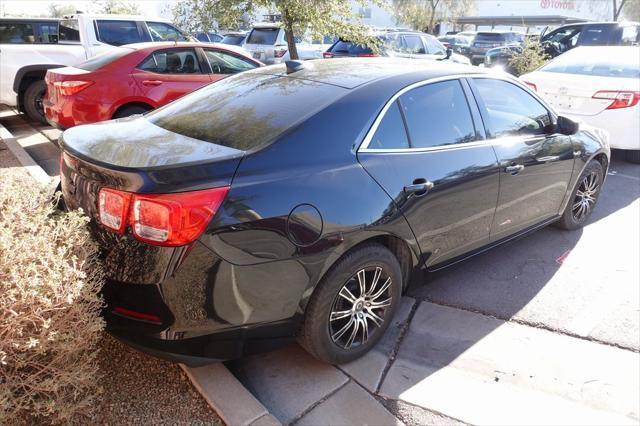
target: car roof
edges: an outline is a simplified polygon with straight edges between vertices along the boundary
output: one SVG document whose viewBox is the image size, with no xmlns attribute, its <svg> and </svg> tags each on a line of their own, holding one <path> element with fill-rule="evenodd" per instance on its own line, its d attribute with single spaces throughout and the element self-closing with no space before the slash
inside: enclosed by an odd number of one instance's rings
<svg viewBox="0 0 640 426">
<path fill-rule="evenodd" d="M 303 68 L 299 71 L 288 74 L 289 77 L 333 85 L 347 89 L 353 89 L 371 82 L 415 74 L 418 81 L 450 75 L 469 74 L 488 74 L 487 70 L 477 67 L 434 61 L 419 61 L 412 59 L 377 57 L 379 58 L 335 58 L 328 60 L 322 59 L 302 62 Z M 284 63 L 253 70 L 248 72 L 259 74 L 286 75 L 286 67 Z"/>
<path fill-rule="evenodd" d="M 8 18 L 2 17 L 0 21 L 24 22 L 58 22 L 61 20 L 57 18 L 50 18 L 36 17 L 32 18 L 24 17 L 12 17 Z"/>
<path fill-rule="evenodd" d="M 114 14 L 90 14 L 80 13 L 78 14 L 67 15 L 62 18 L 65 19 L 76 19 L 82 16 L 90 19 L 111 20 L 130 20 L 137 21 L 154 22 L 171 23 L 171 21 L 163 18 L 156 17 L 150 18 L 140 15 L 120 14 L 122 15 Z"/>
</svg>

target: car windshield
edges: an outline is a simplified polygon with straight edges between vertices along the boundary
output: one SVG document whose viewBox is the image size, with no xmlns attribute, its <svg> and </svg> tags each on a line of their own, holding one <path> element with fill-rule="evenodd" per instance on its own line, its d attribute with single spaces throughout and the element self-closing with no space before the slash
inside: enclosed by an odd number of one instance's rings
<svg viewBox="0 0 640 426">
<path fill-rule="evenodd" d="M 106 52 L 102 54 L 96 56 L 86 61 L 79 63 L 73 67 L 88 71 L 94 71 L 113 62 L 114 61 L 121 58 L 130 53 L 133 52 L 133 49 L 123 47 L 121 48 L 113 49 Z"/>
<path fill-rule="evenodd" d="M 271 45 L 275 44 L 279 32 L 279 28 L 254 28 L 251 32 L 247 40 L 247 44 L 256 44 Z"/>
<path fill-rule="evenodd" d="M 640 78 L 640 58 L 637 54 L 637 49 L 631 48 L 623 48 L 619 50 L 616 48 L 607 48 L 607 53 L 601 50 L 594 52 L 589 49 L 585 49 L 577 48 L 558 57 L 541 68 L 540 71 L 549 72 L 607 77 Z"/>
<path fill-rule="evenodd" d="M 339 40 L 338 42 L 334 44 L 330 51 L 333 53 L 354 55 L 358 55 L 373 54 L 372 49 L 365 45 L 362 45 L 343 40 Z"/>
<path fill-rule="evenodd" d="M 268 75 L 245 72 L 204 87 L 146 115 L 150 122 L 169 131 L 200 140 L 240 150 L 253 150 L 264 146 L 272 141 L 280 134 L 328 105 L 344 94 L 345 89 L 335 86 L 307 80 L 276 75 Z"/>
<path fill-rule="evenodd" d="M 478 33 L 475 38 L 476 42 L 480 41 L 481 42 L 501 42 L 505 40 L 505 36 L 504 34 L 496 33 Z"/>
</svg>

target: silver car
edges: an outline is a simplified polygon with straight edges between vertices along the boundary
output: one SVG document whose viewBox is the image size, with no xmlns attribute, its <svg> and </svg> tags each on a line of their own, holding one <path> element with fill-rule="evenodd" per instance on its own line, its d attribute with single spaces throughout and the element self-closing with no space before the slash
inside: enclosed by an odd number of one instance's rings
<svg viewBox="0 0 640 426">
<path fill-rule="evenodd" d="M 254 26 L 247 37 L 244 47 L 251 55 L 255 59 L 260 61 L 268 65 L 273 64 L 281 63 L 287 51 L 287 43 L 284 30 L 277 24 L 259 24 Z"/>
</svg>

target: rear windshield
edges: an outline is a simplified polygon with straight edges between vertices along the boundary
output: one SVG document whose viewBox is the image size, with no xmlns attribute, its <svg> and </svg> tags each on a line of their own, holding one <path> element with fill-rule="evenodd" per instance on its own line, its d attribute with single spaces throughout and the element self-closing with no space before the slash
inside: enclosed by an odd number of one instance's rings
<svg viewBox="0 0 640 426">
<path fill-rule="evenodd" d="M 640 58 L 634 50 L 634 48 L 621 48 L 619 51 L 615 48 L 611 48 L 611 54 L 605 55 L 594 53 L 588 50 L 574 50 L 558 57 L 541 68 L 540 71 L 570 74 L 574 74 L 607 77 L 640 78 Z"/>
<path fill-rule="evenodd" d="M 79 68 L 83 70 L 90 71 L 95 71 L 100 68 L 107 65 L 116 60 L 134 51 L 133 49 L 125 48 L 116 48 L 108 51 L 102 54 L 96 56 L 86 61 L 80 63 L 74 66 L 75 68 Z"/>
<path fill-rule="evenodd" d="M 221 42 L 221 43 L 225 44 L 236 45 L 241 45 L 246 36 L 242 35 L 227 35 L 225 36 L 224 36 Z"/>
<path fill-rule="evenodd" d="M 354 55 L 367 54 L 373 54 L 372 49 L 365 45 L 356 44 L 351 42 L 340 40 L 329 50 L 333 53 Z"/>
<path fill-rule="evenodd" d="M 498 42 L 503 41 L 505 40 L 505 36 L 504 34 L 494 33 L 478 33 L 475 38 L 475 41 L 485 41 Z"/>
<path fill-rule="evenodd" d="M 258 74 L 251 72 L 245 72 L 204 87 L 146 115 L 150 122 L 169 131 L 200 140 L 240 150 L 254 150 L 264 146 L 274 140 L 280 134 L 328 105 L 344 94 L 347 90 L 331 85 L 312 81 L 281 76 Z"/>
<path fill-rule="evenodd" d="M 246 43 L 251 44 L 258 44 L 271 45 L 275 44 L 279 32 L 279 28 L 254 28 L 251 32 Z"/>
</svg>

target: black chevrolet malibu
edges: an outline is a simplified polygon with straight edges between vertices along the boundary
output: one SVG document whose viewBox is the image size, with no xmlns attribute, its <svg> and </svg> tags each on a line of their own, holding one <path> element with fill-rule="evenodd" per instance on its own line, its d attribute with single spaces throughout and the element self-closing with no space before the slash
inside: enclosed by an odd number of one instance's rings
<svg viewBox="0 0 640 426">
<path fill-rule="evenodd" d="M 330 363 L 344 363 L 365 354 L 383 335 L 411 278 L 446 266 L 553 222 L 568 230 L 583 226 L 597 202 L 609 163 L 608 136 L 599 130 L 586 128 L 558 115 L 533 92 L 509 76 L 486 73 L 476 68 L 434 63 L 371 58 L 292 63 L 257 69 L 214 83 L 146 115 L 70 129 L 63 134 L 61 170 L 63 196 L 69 208 L 83 208 L 92 219 L 91 226 L 102 252 L 109 279 L 104 290 L 108 332 L 142 350 L 191 365 L 236 358 L 298 340 L 315 357 Z"/>
</svg>

